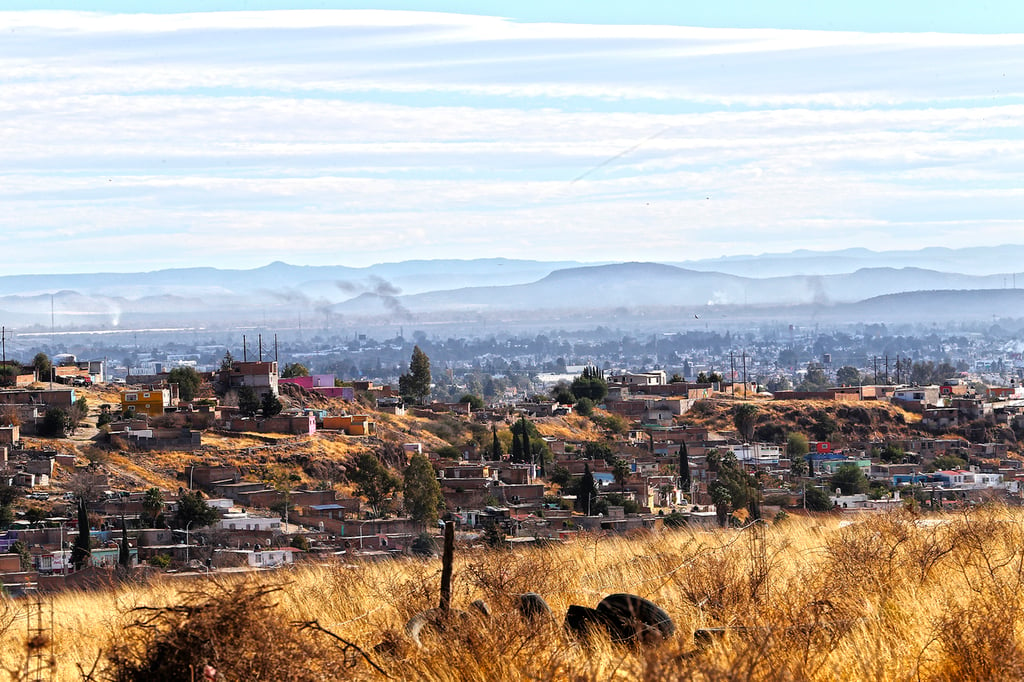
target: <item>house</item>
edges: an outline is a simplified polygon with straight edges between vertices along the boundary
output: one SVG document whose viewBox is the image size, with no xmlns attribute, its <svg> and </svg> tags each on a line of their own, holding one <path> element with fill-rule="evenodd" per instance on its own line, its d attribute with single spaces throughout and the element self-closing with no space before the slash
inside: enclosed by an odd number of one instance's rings
<svg viewBox="0 0 1024 682">
<path fill-rule="evenodd" d="M 232 531 L 239 530 L 276 533 L 282 531 L 281 517 L 266 517 L 252 516 L 244 512 L 230 512 L 212 526 L 216 530 L 225 530 Z"/>
<path fill-rule="evenodd" d="M 777 464 L 782 456 L 782 447 L 780 446 L 763 443 L 746 443 L 742 444 L 729 446 L 738 461 L 755 465 L 764 464 Z"/>
<path fill-rule="evenodd" d="M 244 386 L 252 388 L 261 400 L 267 393 L 278 395 L 278 367 L 277 362 L 233 362 L 229 369 L 222 369 L 219 373 L 219 381 L 226 391 L 237 390 Z"/>
<path fill-rule="evenodd" d="M 891 399 L 893 403 L 901 406 L 907 408 L 913 405 L 920 405 L 921 407 L 936 406 L 941 405 L 940 392 L 940 387 L 935 385 L 930 386 L 916 386 L 900 388 L 894 391 Z"/>
<path fill-rule="evenodd" d="M 323 428 L 330 429 L 343 430 L 348 435 L 371 436 L 376 434 L 375 422 L 367 415 L 344 415 L 342 416 L 331 416 L 323 418 Z"/>
<path fill-rule="evenodd" d="M 660 370 L 636 373 L 625 372 L 618 374 L 612 374 L 607 377 L 608 384 L 619 384 L 629 386 L 638 386 L 665 385 L 667 381 L 666 371 Z"/>
<path fill-rule="evenodd" d="M 268 569 L 294 564 L 294 555 L 302 550 L 291 547 L 270 549 L 215 549 L 213 556 L 213 564 L 217 567 L 225 567 L 236 566 L 240 564 L 251 568 Z"/>
<path fill-rule="evenodd" d="M 44 405 L 48 407 L 58 407 L 66 410 L 70 408 L 76 400 L 74 388 L 60 388 L 58 389 L 14 389 L 0 390 L 0 405 Z"/>
<path fill-rule="evenodd" d="M 139 389 L 126 390 L 121 393 L 121 409 L 124 414 L 130 411 L 152 417 L 162 416 L 166 410 L 171 407 L 171 390 L 167 388 L 144 387 Z"/>
<path fill-rule="evenodd" d="M 355 400 L 355 389 L 350 386 L 336 386 L 335 376 L 330 374 L 315 375 L 285 378 L 278 378 L 278 385 L 289 384 L 298 386 L 308 391 L 314 392 L 329 398 L 338 398 L 348 401 Z"/>
</svg>

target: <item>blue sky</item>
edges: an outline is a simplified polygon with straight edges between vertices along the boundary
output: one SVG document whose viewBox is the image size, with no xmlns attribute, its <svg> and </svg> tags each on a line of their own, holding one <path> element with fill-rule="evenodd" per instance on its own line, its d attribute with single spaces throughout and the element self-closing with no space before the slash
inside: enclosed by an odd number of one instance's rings
<svg viewBox="0 0 1024 682">
<path fill-rule="evenodd" d="M 0 234 L 14 246 L 46 238 L 48 258 L 10 263 L 5 272 L 127 271 L 189 266 L 254 267 L 270 262 L 361 265 L 414 258 L 481 257 L 599 260 L 672 260 L 798 249 L 952 247 L 1020 242 L 1024 200 L 1024 17 L 1012 3 L 908 3 L 456 2 L 388 3 L 370 11 L 345 3 L 215 2 L 134 3 L 0 2 L 0 206 Z"/>
</svg>

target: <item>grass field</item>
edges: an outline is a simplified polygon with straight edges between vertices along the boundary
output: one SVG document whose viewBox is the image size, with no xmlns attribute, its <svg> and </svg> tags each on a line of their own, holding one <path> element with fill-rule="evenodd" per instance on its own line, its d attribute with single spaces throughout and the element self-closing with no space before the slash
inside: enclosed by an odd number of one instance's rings
<svg viewBox="0 0 1024 682">
<path fill-rule="evenodd" d="M 585 536 L 572 543 L 510 552 L 456 549 L 452 607 L 467 610 L 472 599 L 484 599 L 492 611 L 489 619 L 471 615 L 443 634 L 427 633 L 420 649 L 406 638 L 402 626 L 417 612 L 437 606 L 441 566 L 438 560 L 305 565 L 291 571 L 209 579 L 161 579 L 99 591 L 58 594 L 52 600 L 55 619 L 52 647 L 59 680 L 97 679 L 186 680 L 206 662 L 215 666 L 223 680 L 411 679 L 436 680 L 1015 680 L 1024 678 L 1024 512 L 995 507 L 935 519 L 901 514 L 851 518 L 791 518 L 775 526 L 710 532 L 682 531 L 609 538 Z M 613 591 L 636 593 L 660 604 L 676 622 L 676 636 L 643 649 L 623 648 L 598 635 L 583 643 L 566 635 L 560 625 L 568 604 L 592 606 Z M 11 670 L 26 658 L 25 602 L 0 601 L 0 660 Z M 516 612 L 516 594 L 537 591 L 550 605 L 555 617 L 525 623 Z M 700 628 L 726 628 L 726 633 L 704 649 L 695 646 L 693 632 Z"/>
</svg>

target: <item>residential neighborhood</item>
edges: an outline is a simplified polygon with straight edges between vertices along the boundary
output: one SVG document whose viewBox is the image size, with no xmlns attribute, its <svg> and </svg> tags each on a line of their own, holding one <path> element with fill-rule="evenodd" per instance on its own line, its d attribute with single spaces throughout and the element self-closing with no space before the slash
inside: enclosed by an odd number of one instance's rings
<svg viewBox="0 0 1024 682">
<path fill-rule="evenodd" d="M 177 365 L 114 377 L 107 362 L 62 357 L 58 368 L 40 352 L 32 363 L 12 364 L 8 386 L 0 391 L 3 524 L 0 551 L 19 557 L 4 560 L 3 584 L 8 591 L 81 584 L 115 569 L 199 573 L 271 569 L 329 557 L 385 558 L 402 554 L 435 552 L 439 523 L 452 520 L 467 547 L 572 541 L 579 534 L 670 532 L 677 528 L 735 526 L 797 514 L 867 514 L 896 509 L 948 512 L 991 501 L 1021 503 L 1024 462 L 1012 436 L 1024 427 L 1024 391 L 1015 375 L 1006 385 L 988 385 L 968 372 L 956 371 L 937 384 L 874 383 L 804 386 L 770 392 L 756 378 L 701 370 L 692 378 L 662 369 L 608 371 L 590 363 L 536 376 L 527 391 L 505 390 L 488 401 L 468 384 L 441 392 L 432 376 L 429 357 L 416 346 L 408 370 L 396 384 L 311 373 L 302 363 L 225 356 L 209 371 L 180 357 Z M 76 544 L 89 550 L 73 558 Z"/>
</svg>

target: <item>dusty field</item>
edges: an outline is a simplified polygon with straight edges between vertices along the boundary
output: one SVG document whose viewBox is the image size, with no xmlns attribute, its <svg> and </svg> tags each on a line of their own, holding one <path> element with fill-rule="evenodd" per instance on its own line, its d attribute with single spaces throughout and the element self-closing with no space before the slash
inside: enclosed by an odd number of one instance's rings
<svg viewBox="0 0 1024 682">
<path fill-rule="evenodd" d="M 437 606 L 440 564 L 437 560 L 313 565 L 254 577 L 164 581 L 53 597 L 55 628 L 51 645 L 59 680 L 77 680 L 96 665 L 93 679 L 189 680 L 189 666 L 215 665 L 224 680 L 424 679 L 429 680 L 738 680 L 1014 680 L 1024 678 L 1024 513 L 998 508 L 934 520 L 901 515 L 851 519 L 790 519 L 775 528 L 711 532 L 670 532 L 626 538 L 583 537 L 569 544 L 510 552 L 459 549 L 456 557 L 453 606 L 465 610 L 473 599 L 484 599 L 492 609 L 490 620 L 472 616 L 440 637 L 428 633 L 419 649 L 402 633 L 403 625 L 417 612 Z M 584 643 L 566 635 L 560 624 L 569 604 L 592 606 L 612 592 L 630 592 L 655 600 L 674 618 L 676 634 L 658 645 L 636 650 L 612 644 L 600 635 Z M 0 601 L 0 660 L 11 669 L 25 658 L 26 603 Z M 554 617 L 525 622 L 515 610 L 516 594 L 537 591 L 550 604 Z M 703 649 L 694 644 L 695 629 L 725 627 L 726 634 Z M 307 626 L 314 620 L 331 635 Z"/>
</svg>

